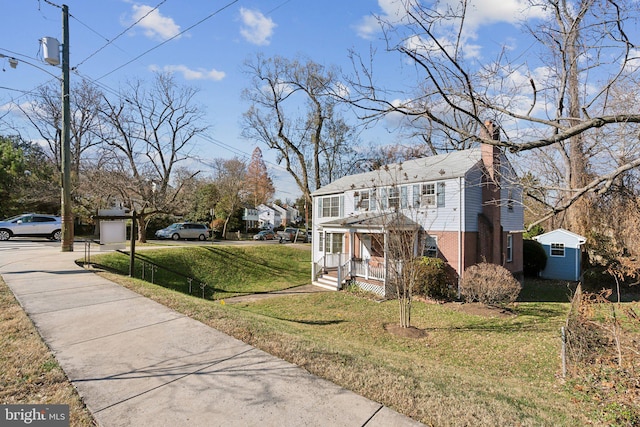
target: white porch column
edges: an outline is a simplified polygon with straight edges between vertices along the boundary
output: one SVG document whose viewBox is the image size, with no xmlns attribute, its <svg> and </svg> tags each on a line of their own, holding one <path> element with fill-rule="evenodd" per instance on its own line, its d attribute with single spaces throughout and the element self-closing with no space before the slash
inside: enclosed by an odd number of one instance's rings
<svg viewBox="0 0 640 427">
<path fill-rule="evenodd" d="M 386 290 L 388 279 L 389 264 L 388 249 L 388 234 L 387 230 L 383 230 L 384 242 L 384 281 L 383 281 L 385 289 Z"/>
<path fill-rule="evenodd" d="M 323 267 L 323 273 L 327 272 L 326 271 L 326 249 L 327 245 L 326 241 L 327 235 L 326 230 L 323 229 L 322 231 L 323 237 L 322 242 L 323 248 L 322 246 L 323 260 L 323 264 L 322 269 Z"/>
</svg>

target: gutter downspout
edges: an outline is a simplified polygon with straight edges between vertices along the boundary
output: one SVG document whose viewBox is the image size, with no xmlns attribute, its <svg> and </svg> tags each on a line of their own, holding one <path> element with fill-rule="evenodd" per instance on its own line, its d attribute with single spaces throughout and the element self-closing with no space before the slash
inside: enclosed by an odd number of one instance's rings
<svg viewBox="0 0 640 427">
<path fill-rule="evenodd" d="M 383 246 L 384 250 L 383 249 L 384 255 L 384 289 L 385 295 L 386 297 L 388 278 L 389 268 L 388 245 L 388 241 L 387 230 L 384 226 L 383 228 L 383 232 L 384 240 Z"/>
<path fill-rule="evenodd" d="M 459 300 L 461 296 L 461 281 L 463 273 L 462 252 L 462 226 L 463 222 L 462 199 L 462 177 L 459 177 L 458 181 L 459 189 L 458 212 L 459 217 L 458 232 L 458 283 L 457 296 Z"/>
</svg>

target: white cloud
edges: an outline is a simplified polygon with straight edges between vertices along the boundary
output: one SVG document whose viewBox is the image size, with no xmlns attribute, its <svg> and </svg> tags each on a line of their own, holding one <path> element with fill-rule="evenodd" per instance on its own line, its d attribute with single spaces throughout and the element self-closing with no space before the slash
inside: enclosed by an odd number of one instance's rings
<svg viewBox="0 0 640 427">
<path fill-rule="evenodd" d="M 474 34 L 482 26 L 503 23 L 515 24 L 527 20 L 546 17 L 548 13 L 541 7 L 533 7 L 528 0 L 470 0 L 468 3 L 467 12 L 465 16 L 465 23 L 466 31 L 470 34 Z M 454 8 L 454 10 L 459 7 L 459 0 L 445 0 L 439 9 Z"/>
<path fill-rule="evenodd" d="M 380 25 L 377 18 L 373 16 L 366 16 L 361 19 L 361 22 L 355 25 L 355 29 L 358 36 L 364 39 L 372 39 L 374 35 L 380 31 Z"/>
<path fill-rule="evenodd" d="M 348 98 L 350 94 L 350 90 L 348 86 L 341 82 L 339 82 L 335 84 L 333 88 L 333 92 L 339 96 L 344 98 Z"/>
<path fill-rule="evenodd" d="M 629 53 L 629 57 L 628 61 L 624 66 L 626 72 L 630 74 L 637 72 L 640 67 L 640 49 L 631 49 Z"/>
<path fill-rule="evenodd" d="M 358 36 L 365 39 L 372 39 L 374 35 L 381 31 L 381 26 L 379 20 L 392 23 L 401 20 L 404 15 L 404 1 L 398 0 L 378 0 L 378 5 L 382 12 L 374 16 L 370 15 L 362 17 L 359 23 L 354 26 L 355 29 Z"/>
<path fill-rule="evenodd" d="M 250 43 L 258 45 L 266 45 L 270 44 L 270 39 L 277 24 L 274 23 L 272 19 L 264 16 L 260 11 L 241 8 L 240 11 L 240 16 L 242 24 L 240 31 L 241 35 Z"/>
<path fill-rule="evenodd" d="M 413 35 L 405 41 L 405 48 L 423 55 L 441 55 L 442 53 L 440 46 L 451 56 L 456 56 L 455 50 L 455 44 L 450 39 L 445 36 L 439 37 L 437 41 L 431 40 L 426 40 L 417 35 Z M 468 42 L 460 44 L 459 49 L 463 57 L 467 59 L 480 57 L 481 45 L 473 44 Z"/>
<path fill-rule="evenodd" d="M 142 20 L 136 25 L 144 30 L 144 34 L 148 37 L 154 39 L 166 40 L 179 34 L 180 30 L 180 26 L 176 24 L 172 18 L 161 15 L 157 9 L 152 11 L 153 7 L 146 5 L 132 5 L 132 21 L 134 22 L 140 19 Z"/>
<path fill-rule="evenodd" d="M 208 70 L 202 68 L 192 69 L 184 65 L 166 65 L 162 68 L 152 64 L 149 68 L 152 71 L 157 71 L 161 70 L 170 73 L 181 73 L 186 80 L 206 80 L 219 81 L 225 78 L 226 74 L 225 72 L 214 69 Z"/>
<path fill-rule="evenodd" d="M 529 0 L 468 0 L 464 23 L 463 37 L 469 39 L 476 39 L 479 27 L 502 23 L 514 24 L 532 19 L 545 17 L 549 14 L 541 7 L 531 7 Z M 378 18 L 386 22 L 398 24 L 406 19 L 405 7 L 415 7 L 415 0 L 377 0 L 380 11 L 376 16 L 365 16 L 355 27 L 358 36 L 369 40 L 377 33 L 381 31 L 381 27 Z M 460 12 L 461 0 L 443 0 L 438 3 L 437 12 L 450 16 L 452 10 Z M 453 19 L 448 21 L 448 25 L 441 23 L 440 29 L 446 32 L 458 28 L 459 22 Z"/>
</svg>

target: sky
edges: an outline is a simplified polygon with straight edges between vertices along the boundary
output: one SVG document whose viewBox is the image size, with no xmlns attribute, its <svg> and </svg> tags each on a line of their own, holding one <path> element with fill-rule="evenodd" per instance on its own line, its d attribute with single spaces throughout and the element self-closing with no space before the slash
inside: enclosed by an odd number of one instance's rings
<svg viewBox="0 0 640 427">
<path fill-rule="evenodd" d="M 276 164 L 276 156 L 265 147 L 241 137 L 240 118 L 249 106 L 239 95 L 248 85 L 248 77 L 243 73 L 242 64 L 260 52 L 267 57 L 277 55 L 292 58 L 301 55 L 326 66 L 339 66 L 345 73 L 352 69 L 348 54 L 351 49 L 366 56 L 373 49 L 381 52 L 377 66 L 377 78 L 383 81 L 401 80 L 409 72 L 400 55 L 387 54 L 376 16 L 395 17 L 398 9 L 397 0 L 350 0 L 344 1 L 270 0 L 149 0 L 141 2 L 126 0 L 66 0 L 69 10 L 71 80 L 87 78 L 115 92 L 129 78 L 151 79 L 157 70 L 173 72 L 179 82 L 199 88 L 198 102 L 205 108 L 210 138 L 197 140 L 196 154 L 203 159 L 242 157 L 248 160 L 256 146 L 260 146 L 276 188 L 276 198 L 294 200 L 301 194 L 285 170 Z M 58 0 L 0 0 L 3 19 L 0 28 L 0 54 L 18 59 L 18 65 L 14 70 L 6 58 L 0 60 L 0 111 L 12 111 L 0 121 L 0 134 L 8 133 L 7 128 L 17 128 L 23 136 L 37 141 L 38 135 L 22 121 L 13 105 L 27 100 L 25 93 L 60 75 L 60 68 L 45 64 L 39 39 L 52 36 L 62 42 L 62 12 Z M 483 50 L 507 43 L 517 43 L 511 34 L 516 21 L 533 13 L 524 8 L 525 0 L 474 0 L 468 20 L 467 45 L 469 55 L 481 55 Z M 384 124 L 363 134 L 364 144 L 383 144 L 394 140 L 394 129 Z"/>
</svg>

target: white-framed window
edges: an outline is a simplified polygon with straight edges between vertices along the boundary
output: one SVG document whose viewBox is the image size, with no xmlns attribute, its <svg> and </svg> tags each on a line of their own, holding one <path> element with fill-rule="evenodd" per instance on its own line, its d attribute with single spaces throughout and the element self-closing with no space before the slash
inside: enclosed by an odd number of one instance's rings
<svg viewBox="0 0 640 427">
<path fill-rule="evenodd" d="M 387 199 L 388 189 L 386 188 L 380 188 L 378 191 L 379 196 L 378 199 L 380 210 L 386 210 L 388 207 L 388 197 Z"/>
<path fill-rule="evenodd" d="M 359 192 L 359 196 L 356 201 L 356 210 L 363 211 L 368 211 L 370 208 L 370 203 L 369 190 L 364 190 Z"/>
<path fill-rule="evenodd" d="M 564 243 L 551 243 L 551 246 L 550 255 L 556 257 L 564 257 L 565 255 L 565 247 Z"/>
<path fill-rule="evenodd" d="M 405 185 L 400 188 L 400 200 L 401 208 L 406 210 L 409 206 L 409 198 L 408 193 L 409 187 Z"/>
<path fill-rule="evenodd" d="M 319 233 L 319 240 L 318 238 L 319 245 L 319 249 L 327 253 L 335 254 L 342 253 L 343 249 L 343 233 Z M 326 241 L 324 236 L 326 235 Z"/>
<path fill-rule="evenodd" d="M 427 235 L 425 241 L 425 243 L 423 251 L 423 256 L 430 257 L 434 258 L 438 256 L 437 241 L 437 236 L 433 236 Z"/>
<path fill-rule="evenodd" d="M 426 183 L 422 184 L 413 186 L 413 203 L 415 208 L 421 207 L 425 208 L 430 207 L 436 207 L 436 187 L 434 183 Z"/>
<path fill-rule="evenodd" d="M 340 195 L 341 196 L 334 196 L 322 197 L 318 199 L 318 206 L 319 218 L 330 217 L 339 217 L 343 216 L 343 204 L 344 197 Z"/>
<path fill-rule="evenodd" d="M 437 207 L 444 207 L 445 205 L 445 183 L 440 181 L 437 185 Z"/>
<path fill-rule="evenodd" d="M 400 203 L 400 192 L 398 187 L 390 187 L 387 192 L 388 200 L 388 204 L 389 208 L 396 209 L 396 211 L 399 207 Z"/>
<path fill-rule="evenodd" d="M 507 236 L 506 257 L 506 262 L 512 262 L 513 260 L 513 235 L 509 234 Z"/>
<path fill-rule="evenodd" d="M 370 201 L 369 200 L 370 209 L 371 211 L 375 211 L 377 207 L 376 205 L 377 201 L 377 190 L 376 188 L 372 188 L 369 193 Z"/>
</svg>

